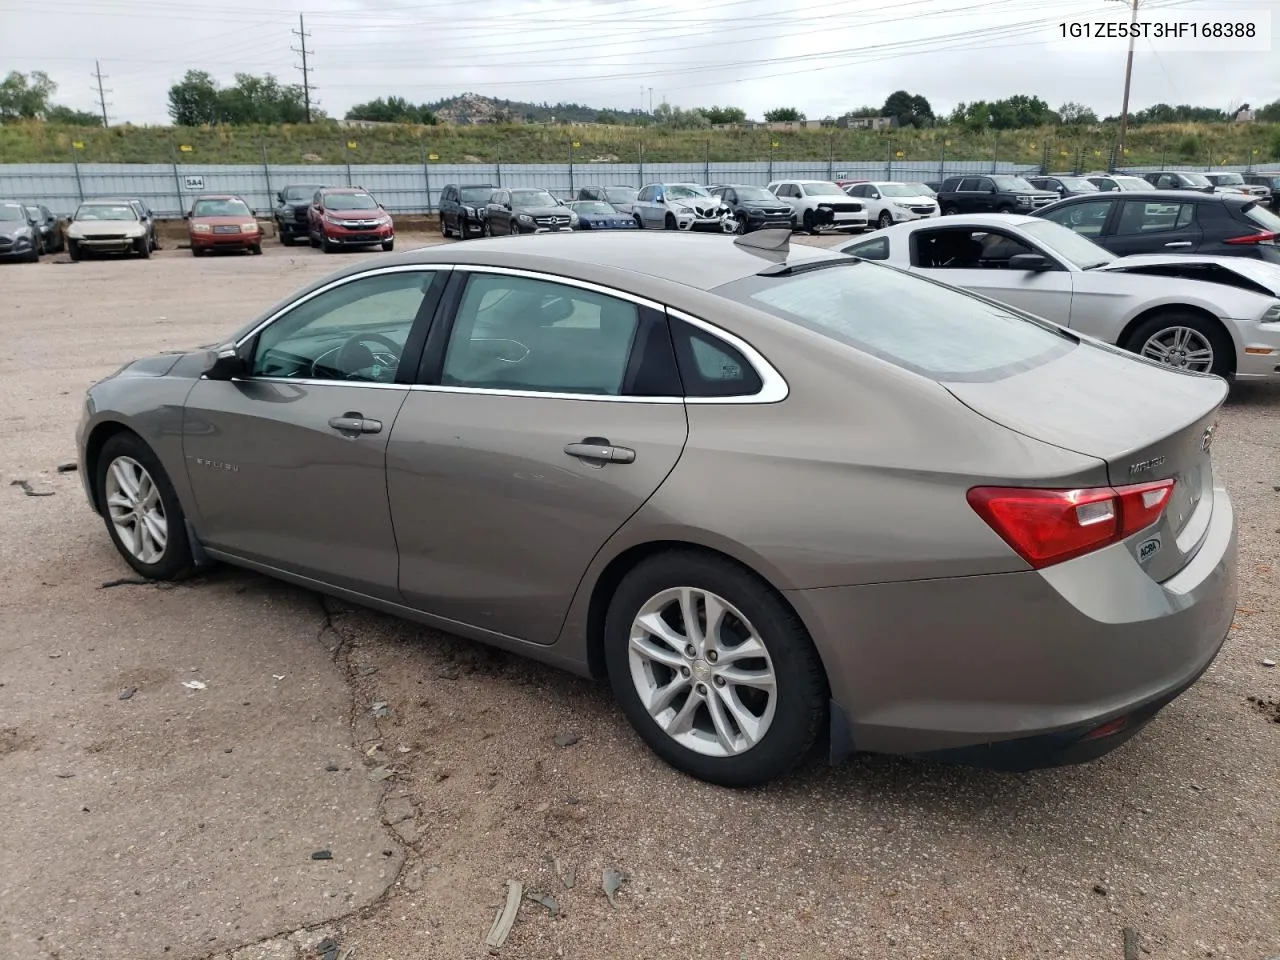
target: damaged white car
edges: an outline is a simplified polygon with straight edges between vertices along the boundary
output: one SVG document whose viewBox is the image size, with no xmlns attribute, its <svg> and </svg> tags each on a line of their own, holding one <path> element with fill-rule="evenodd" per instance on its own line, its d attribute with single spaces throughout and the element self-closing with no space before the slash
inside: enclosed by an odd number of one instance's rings
<svg viewBox="0 0 1280 960">
<path fill-rule="evenodd" d="M 674 230 L 698 230 L 731 233 L 736 230 L 737 224 L 731 207 L 699 185 L 692 183 L 650 183 L 642 188 L 632 206 L 632 212 L 638 227 Z"/>
</svg>

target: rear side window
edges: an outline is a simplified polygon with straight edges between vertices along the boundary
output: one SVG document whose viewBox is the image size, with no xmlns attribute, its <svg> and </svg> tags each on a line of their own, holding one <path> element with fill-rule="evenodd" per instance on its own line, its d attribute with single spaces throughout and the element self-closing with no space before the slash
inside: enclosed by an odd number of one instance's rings
<svg viewBox="0 0 1280 960">
<path fill-rule="evenodd" d="M 852 261 L 781 277 L 750 277 L 718 288 L 716 292 L 769 313 L 915 373 L 939 381 L 989 381 L 1032 369 L 1075 348 L 1078 342 L 1054 326 L 1020 316 L 1011 310 L 895 269 L 871 263 Z"/>
<path fill-rule="evenodd" d="M 873 260 L 888 260 L 890 252 L 890 242 L 887 237 L 881 236 L 874 239 L 862 242 L 843 248 L 842 252 L 864 259 Z"/>
<path fill-rule="evenodd" d="M 762 389 L 762 382 L 757 372 L 736 348 L 714 336 L 674 317 L 669 321 L 679 370 L 686 397 L 721 397 L 754 395 Z"/>
<path fill-rule="evenodd" d="M 1194 223 L 1196 205 L 1192 203 L 1173 203 L 1145 201 L 1125 201 L 1115 231 L 1116 235 L 1132 235 L 1185 229 Z"/>
<path fill-rule="evenodd" d="M 1256 203 L 1244 206 L 1242 214 L 1245 219 L 1269 232 L 1280 233 L 1280 217 Z"/>
</svg>

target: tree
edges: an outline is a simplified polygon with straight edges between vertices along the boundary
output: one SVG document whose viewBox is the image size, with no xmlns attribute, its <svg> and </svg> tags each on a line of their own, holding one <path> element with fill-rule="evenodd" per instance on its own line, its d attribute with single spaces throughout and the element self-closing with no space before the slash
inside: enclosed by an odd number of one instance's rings
<svg viewBox="0 0 1280 960">
<path fill-rule="evenodd" d="M 676 129 L 700 129 L 710 127 L 710 122 L 705 113 L 698 109 L 685 110 L 679 107 L 673 107 L 664 101 L 656 107 L 654 111 L 655 119 L 658 124 Z"/>
<path fill-rule="evenodd" d="M 892 93 L 886 100 L 879 115 L 897 118 L 900 126 L 924 127 L 933 125 L 935 119 L 931 106 L 925 97 L 918 95 L 913 95 L 903 89 Z"/>
<path fill-rule="evenodd" d="M 883 115 L 881 109 L 870 105 L 865 105 L 847 112 L 845 116 L 857 118 L 876 118 Z"/>
<path fill-rule="evenodd" d="M 1084 104 L 1076 102 L 1066 102 L 1058 109 L 1057 114 L 1059 122 L 1065 125 L 1081 125 L 1098 123 L 1097 115 L 1091 108 Z"/>
<path fill-rule="evenodd" d="M 12 70 L 0 84 L 0 122 L 9 122 L 17 120 L 43 118 L 49 107 L 49 100 L 57 86 L 43 71 L 33 71 L 29 75 Z"/>
<path fill-rule="evenodd" d="M 1219 109 L 1186 105 L 1172 106 L 1168 104 L 1160 103 L 1130 115 L 1130 125 L 1141 125 L 1153 123 L 1222 122 L 1231 119 L 1227 113 Z"/>
<path fill-rule="evenodd" d="M 949 122 L 954 125 L 963 126 L 971 130 L 978 131 L 984 130 L 992 125 L 992 105 L 985 101 L 980 100 L 968 104 L 961 102 L 954 108 L 949 118 Z"/>
<path fill-rule="evenodd" d="M 1276 123 L 1280 123 L 1280 99 L 1269 104 L 1262 106 L 1255 111 L 1255 120 L 1259 122 Z"/>
<path fill-rule="evenodd" d="M 169 113 L 174 125 L 191 127 L 216 123 L 220 120 L 220 108 L 217 84 L 208 72 L 189 69 L 181 82 L 172 86 L 168 91 Z"/>
<path fill-rule="evenodd" d="M 1038 96 L 1016 95 L 991 103 L 991 126 L 998 130 L 1008 130 L 1034 127 L 1057 121 L 1058 115 Z"/>
<path fill-rule="evenodd" d="M 741 108 L 729 106 L 711 106 L 698 109 L 706 117 L 710 124 L 714 125 L 743 123 L 746 119 L 746 112 Z"/>
<path fill-rule="evenodd" d="M 100 127 L 104 124 L 101 114 L 89 111 L 78 110 L 54 104 L 47 109 L 44 119 L 49 122 L 73 126 L 90 127 Z"/>
<path fill-rule="evenodd" d="M 789 121 L 794 122 L 805 120 L 805 114 L 794 107 L 781 107 L 764 112 L 764 120 L 767 122 L 785 122 Z"/>
<path fill-rule="evenodd" d="M 437 121 L 434 113 L 426 104 L 416 105 L 399 96 L 391 96 L 384 99 L 380 98 L 367 103 L 354 105 L 345 115 L 346 119 L 385 122 L 412 123 L 430 125 L 435 125 Z"/>
<path fill-rule="evenodd" d="M 300 85 L 282 86 L 273 75 L 267 74 L 261 77 L 237 72 L 234 86 L 218 93 L 220 122 L 231 124 L 271 124 L 302 123 L 306 121 L 306 111 L 304 93 Z"/>
</svg>

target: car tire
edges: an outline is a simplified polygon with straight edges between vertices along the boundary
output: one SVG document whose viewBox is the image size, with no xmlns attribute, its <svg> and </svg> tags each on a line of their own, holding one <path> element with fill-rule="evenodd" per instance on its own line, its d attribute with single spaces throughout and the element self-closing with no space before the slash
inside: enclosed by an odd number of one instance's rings
<svg viewBox="0 0 1280 960">
<path fill-rule="evenodd" d="M 637 229 L 645 229 L 645 225 L 642 217 L 638 214 L 634 214 L 633 217 L 636 223 Z"/>
<path fill-rule="evenodd" d="M 292 247 L 295 242 L 293 235 L 282 229 L 280 231 L 280 241 L 282 245 Z"/>
<path fill-rule="evenodd" d="M 820 232 L 816 223 L 814 214 L 812 210 L 804 211 L 802 224 L 805 232 L 811 235 L 816 235 Z"/>
<path fill-rule="evenodd" d="M 151 249 L 149 239 L 143 238 L 140 245 L 135 248 L 135 252 L 143 259 L 149 259 L 151 255 Z"/>
<path fill-rule="evenodd" d="M 443 213 L 440 213 L 438 218 L 439 220 L 440 231 L 442 238 L 449 238 L 450 236 Z"/>
<path fill-rule="evenodd" d="M 740 215 L 734 219 L 736 219 L 736 225 L 733 232 L 738 235 L 745 235 L 748 231 L 748 226 L 747 217 Z"/>
<path fill-rule="evenodd" d="M 256 256 L 262 254 L 262 247 L 260 243 L 254 245 L 249 248 L 251 254 Z"/>
<path fill-rule="evenodd" d="M 941 214 L 944 216 L 948 216 L 957 215 L 959 212 L 958 208 L 954 205 L 943 205 L 941 209 Z"/>
<path fill-rule="evenodd" d="M 1159 355 L 1162 347 L 1166 348 L 1182 339 L 1186 341 L 1186 350 L 1195 351 L 1207 348 L 1211 351 L 1211 359 L 1206 372 L 1225 378 L 1231 378 L 1235 368 L 1234 344 L 1230 336 L 1219 322 L 1207 318 L 1199 314 L 1175 310 L 1161 312 L 1143 321 L 1136 326 L 1123 345 L 1125 349 L 1159 363 L 1179 367 L 1179 363 L 1162 360 Z"/>
<path fill-rule="evenodd" d="M 388 252 L 393 251 L 395 242 L 393 237 L 393 239 L 386 241 L 381 244 L 381 250 Z"/>
<path fill-rule="evenodd" d="M 884 209 L 877 218 L 877 225 L 879 229 L 886 229 L 893 225 L 893 218 L 890 212 Z"/>
<path fill-rule="evenodd" d="M 317 248 L 321 246 L 320 241 L 316 238 L 314 234 L 308 232 L 308 241 L 309 245 L 313 248 Z"/>
<path fill-rule="evenodd" d="M 142 576 L 156 580 L 179 580 L 192 570 L 192 559 L 183 510 L 170 480 L 156 455 L 140 437 L 130 432 L 121 432 L 110 437 L 103 446 L 96 465 L 95 490 L 110 537 L 126 562 Z"/>
<path fill-rule="evenodd" d="M 829 695 L 822 664 L 802 622 L 765 581 L 726 559 L 693 551 L 671 550 L 644 559 L 623 578 L 611 600 L 604 624 L 604 651 L 611 685 L 625 715 L 645 743 L 668 764 L 697 778 L 727 787 L 752 787 L 783 776 L 810 753 L 823 727 Z M 679 645 L 684 639 L 668 617 L 681 607 L 678 593 L 684 589 L 728 608 L 718 637 L 741 641 L 728 644 L 711 639 L 690 658 Z M 673 640 L 660 642 L 650 635 L 644 647 L 631 642 L 639 617 L 662 617 Z M 655 719 L 646 704 L 664 685 L 688 677 L 670 699 L 671 706 L 657 713 L 666 720 Z M 727 682 L 726 668 L 772 683 L 772 693 L 756 685 Z M 755 639 L 764 656 L 728 659 L 730 652 Z M 666 732 L 684 709 L 691 712 L 689 729 L 675 733 Z M 759 722 L 754 744 L 746 734 L 751 721 Z M 718 648 L 720 668 L 710 651 Z M 700 615 L 705 615 L 705 603 L 698 603 Z"/>
<path fill-rule="evenodd" d="M 193 245 L 191 248 L 191 252 L 193 257 L 198 257 L 203 256 L 204 250 Z"/>
<path fill-rule="evenodd" d="M 678 224 L 674 215 L 670 213 L 667 213 L 664 219 L 664 230 L 678 230 Z"/>
<path fill-rule="evenodd" d="M 488 238 L 492 237 L 491 228 L 487 219 L 481 222 L 480 233 L 481 238 Z"/>
<path fill-rule="evenodd" d="M 69 259 L 73 262 L 77 262 L 81 260 L 82 254 L 79 245 L 73 241 L 68 241 L 67 246 L 67 251 Z"/>
</svg>

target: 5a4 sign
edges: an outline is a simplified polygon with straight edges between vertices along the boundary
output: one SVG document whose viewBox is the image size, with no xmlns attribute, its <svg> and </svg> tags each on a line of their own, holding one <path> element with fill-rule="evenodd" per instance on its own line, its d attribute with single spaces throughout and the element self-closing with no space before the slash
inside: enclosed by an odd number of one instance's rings
<svg viewBox="0 0 1280 960">
<path fill-rule="evenodd" d="M 184 178 L 184 187 L 189 190 L 201 190 L 205 189 L 204 177 L 199 175 L 186 175 Z"/>
</svg>

